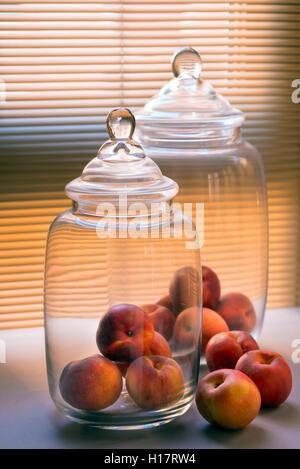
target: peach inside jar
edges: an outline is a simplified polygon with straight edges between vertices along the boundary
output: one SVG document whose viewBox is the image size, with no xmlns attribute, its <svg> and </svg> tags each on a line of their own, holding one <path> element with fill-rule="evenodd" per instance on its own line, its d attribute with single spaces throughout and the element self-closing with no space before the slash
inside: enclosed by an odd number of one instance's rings
<svg viewBox="0 0 300 469">
<path fill-rule="evenodd" d="M 186 365 L 191 377 L 193 364 L 189 363 L 181 366 L 172 356 L 172 351 L 170 345 L 179 342 L 181 349 L 187 347 L 198 347 L 200 320 L 200 296 L 199 272 L 194 268 L 189 266 L 179 269 L 172 277 L 169 294 L 160 300 L 162 304 L 152 303 L 139 306 L 132 304 L 123 303 L 112 306 L 100 320 L 96 334 L 96 342 L 101 354 L 94 361 L 100 366 L 103 362 L 102 371 L 104 377 L 104 369 L 115 377 L 115 390 L 112 397 L 106 392 L 105 383 L 95 384 L 92 390 L 99 402 L 76 403 L 77 408 L 86 409 L 100 409 L 107 405 L 105 399 L 109 397 L 108 404 L 114 403 L 120 394 L 122 388 L 127 391 L 137 406 L 145 410 L 156 410 L 170 407 L 181 399 L 185 390 L 185 381 Z M 89 369 L 88 365 L 93 362 L 89 360 L 77 368 L 82 370 L 82 383 L 73 384 L 80 394 L 79 399 L 85 392 L 89 393 L 88 384 L 93 381 L 93 376 L 89 376 Z M 66 401 L 71 403 L 71 399 L 66 389 L 72 379 L 62 382 L 61 391 Z M 100 393 L 104 400 L 104 405 L 100 400 Z M 106 380 L 110 384 L 109 375 Z M 75 406 L 74 399 L 71 405 Z M 95 375 L 94 369 L 90 368 Z"/>
<path fill-rule="evenodd" d="M 144 354 L 146 350 L 150 347 L 154 337 L 154 327 L 149 317 L 142 309 L 135 305 L 131 304 L 119 304 L 112 307 L 103 317 L 99 324 L 96 336 L 97 345 L 101 353 L 108 358 L 114 361 L 121 362 L 130 362 L 135 359 Z"/>
<path fill-rule="evenodd" d="M 126 387 L 129 394 L 136 404 L 141 408 L 145 410 L 155 410 L 165 408 L 178 402 L 184 394 L 184 378 L 182 370 L 176 361 L 168 357 L 154 356 L 143 356 L 132 362 L 126 373 Z"/>
</svg>

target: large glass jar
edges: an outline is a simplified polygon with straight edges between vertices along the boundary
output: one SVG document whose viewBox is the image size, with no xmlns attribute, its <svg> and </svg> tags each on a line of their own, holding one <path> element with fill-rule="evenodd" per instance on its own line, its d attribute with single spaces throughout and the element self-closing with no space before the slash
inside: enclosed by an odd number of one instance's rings
<svg viewBox="0 0 300 469">
<path fill-rule="evenodd" d="M 161 169 L 177 181 L 181 189 L 174 201 L 190 203 L 194 222 L 198 225 L 195 207 L 203 203 L 204 222 L 200 219 L 201 229 L 203 228 L 201 255 L 203 268 L 203 344 L 211 334 L 222 331 L 226 326 L 231 330 L 243 330 L 249 332 L 257 338 L 261 329 L 266 301 L 268 253 L 267 205 L 264 171 L 261 157 L 255 148 L 241 138 L 241 125 L 244 119 L 244 115 L 214 90 L 210 83 L 200 79 L 202 63 L 199 54 L 192 48 L 184 47 L 174 54 L 172 61 L 173 79 L 136 114 L 137 124 L 136 137 L 150 157 L 158 163 Z M 207 309 L 214 309 L 227 323 L 214 322 L 213 316 Z"/>
<path fill-rule="evenodd" d="M 161 425 L 184 413 L 191 406 L 198 378 L 201 323 L 201 299 L 200 252 L 195 227 L 183 211 L 173 209 L 171 201 L 178 191 L 177 183 L 162 174 L 158 166 L 145 155 L 141 146 L 131 139 L 136 121 L 128 109 L 119 109 L 109 113 L 107 127 L 111 138 L 100 149 L 97 156 L 84 168 L 82 175 L 66 185 L 66 193 L 73 201 L 73 207 L 57 217 L 50 227 L 47 245 L 45 273 L 45 321 L 47 365 L 50 394 L 58 409 L 73 420 L 106 428 L 124 429 Z"/>
</svg>

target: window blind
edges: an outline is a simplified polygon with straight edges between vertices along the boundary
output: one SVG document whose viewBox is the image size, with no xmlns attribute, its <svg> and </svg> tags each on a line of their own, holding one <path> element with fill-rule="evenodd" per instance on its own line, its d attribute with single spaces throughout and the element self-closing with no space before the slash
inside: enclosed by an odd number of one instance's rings
<svg viewBox="0 0 300 469">
<path fill-rule="evenodd" d="M 88 2 L 32 0 L 26 4 L 15 0 L 7 0 L 0 4 L 0 96 L 5 98 L 0 101 L 0 160 L 1 164 L 0 229 L 0 328 L 35 326 L 42 324 L 43 261 L 48 227 L 53 218 L 70 205 L 63 192 L 64 184 L 78 175 L 106 137 L 105 116 L 110 109 L 122 105 L 135 109 L 143 105 L 171 76 L 170 59 L 174 51 L 185 45 L 197 48 L 203 59 L 203 78 L 211 81 L 218 90 L 247 115 L 243 135 L 259 149 L 263 157 L 266 171 L 269 202 L 270 252 L 268 308 L 299 305 L 300 151 L 299 106 L 291 101 L 292 81 L 300 77 L 300 2 L 268 0 L 236 2 L 212 0 L 205 2 L 146 0 L 109 0 Z"/>
</svg>

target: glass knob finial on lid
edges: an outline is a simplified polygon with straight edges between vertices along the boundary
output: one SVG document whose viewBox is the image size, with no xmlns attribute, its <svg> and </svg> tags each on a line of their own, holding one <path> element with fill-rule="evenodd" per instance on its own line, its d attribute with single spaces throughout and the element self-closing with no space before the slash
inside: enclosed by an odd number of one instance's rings
<svg viewBox="0 0 300 469">
<path fill-rule="evenodd" d="M 195 78 L 200 78 L 202 67 L 202 60 L 200 54 L 194 49 L 190 47 L 183 47 L 173 54 L 172 61 L 171 60 L 172 66 L 172 70 L 175 77 L 181 76 L 183 75 L 187 75 L 191 76 Z"/>
<path fill-rule="evenodd" d="M 131 111 L 127 108 L 118 108 L 111 111 L 108 115 L 106 121 L 106 125 L 109 135 L 113 139 L 131 139 L 135 129 L 135 120 L 134 116 Z"/>
<path fill-rule="evenodd" d="M 146 158 L 143 149 L 139 143 L 135 142 L 132 138 L 135 128 L 135 120 L 134 116 L 130 110 L 126 108 L 118 108 L 109 112 L 109 113 L 106 119 L 106 125 L 108 133 L 110 137 L 100 148 L 97 155 L 99 159 L 124 160 L 131 161 L 137 158 Z"/>
<path fill-rule="evenodd" d="M 190 128 L 194 127 L 198 136 L 201 127 L 209 128 L 239 127 L 244 119 L 242 112 L 231 106 L 228 100 L 218 93 L 210 83 L 200 77 L 202 70 L 202 59 L 198 51 L 190 47 L 183 47 L 173 54 L 171 65 L 173 74 L 173 78 L 161 88 L 159 92 L 148 101 L 140 112 L 137 113 L 138 132 L 139 140 L 145 142 L 143 135 L 139 135 L 140 129 L 140 125 L 146 125 L 142 130 L 142 134 L 156 131 L 156 126 L 166 125 L 169 129 L 171 123 L 176 125 L 175 137 L 179 127 L 183 124 Z"/>
</svg>

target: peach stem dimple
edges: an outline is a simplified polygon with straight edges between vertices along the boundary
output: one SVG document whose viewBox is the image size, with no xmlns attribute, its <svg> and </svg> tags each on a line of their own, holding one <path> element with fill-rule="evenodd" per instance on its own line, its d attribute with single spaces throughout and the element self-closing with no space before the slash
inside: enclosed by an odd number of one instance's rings
<svg viewBox="0 0 300 469">
<path fill-rule="evenodd" d="M 224 383 L 221 382 L 218 382 L 214 383 L 214 388 L 216 388 L 220 386 L 220 385 Z"/>
<path fill-rule="evenodd" d="M 157 363 L 156 362 L 154 366 L 156 369 L 160 369 L 159 370 L 163 368 L 164 365 L 162 364 L 164 363 L 158 362 Z"/>
<path fill-rule="evenodd" d="M 275 357 L 261 357 L 261 364 L 263 364 L 267 365 L 271 364 Z"/>
</svg>

